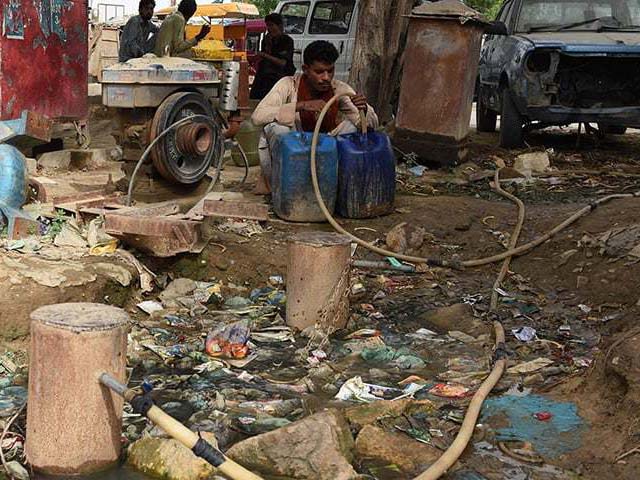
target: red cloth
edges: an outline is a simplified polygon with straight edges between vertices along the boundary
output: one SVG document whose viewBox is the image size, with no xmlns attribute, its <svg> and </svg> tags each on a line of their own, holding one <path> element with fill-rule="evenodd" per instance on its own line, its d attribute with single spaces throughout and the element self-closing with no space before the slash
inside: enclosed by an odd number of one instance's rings
<svg viewBox="0 0 640 480">
<path fill-rule="evenodd" d="M 312 90 L 307 79 L 306 75 L 302 75 L 300 80 L 297 98 L 297 103 L 312 100 L 323 100 L 327 103 L 334 95 L 334 89 L 332 88 L 318 96 Z M 339 109 L 338 102 L 335 102 L 328 111 L 323 121 L 320 131 L 323 133 L 328 133 L 334 130 L 338 125 L 338 117 Z M 314 132 L 319 113 L 306 111 L 299 111 L 300 114 L 302 130 L 306 132 Z"/>
</svg>

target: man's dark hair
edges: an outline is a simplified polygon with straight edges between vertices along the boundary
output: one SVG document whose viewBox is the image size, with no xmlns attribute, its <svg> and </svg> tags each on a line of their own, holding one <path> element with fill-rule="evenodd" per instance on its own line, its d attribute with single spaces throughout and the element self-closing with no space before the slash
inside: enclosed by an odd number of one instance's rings
<svg viewBox="0 0 640 480">
<path fill-rule="evenodd" d="M 140 0 L 139 5 L 139 9 L 148 6 L 150 6 L 155 8 L 156 2 L 155 4 L 155 0 Z"/>
<path fill-rule="evenodd" d="M 271 23 L 276 25 L 282 28 L 284 24 L 282 15 L 278 13 L 270 13 L 264 19 L 265 23 Z"/>
<path fill-rule="evenodd" d="M 193 16 L 197 9 L 197 5 L 195 0 L 182 0 L 178 7 L 178 11 L 183 14 L 184 18 L 189 18 Z"/>
<path fill-rule="evenodd" d="M 335 46 L 330 42 L 322 40 L 318 40 L 311 43 L 305 48 L 303 56 L 304 65 L 310 65 L 315 61 L 328 64 L 334 64 L 339 57 L 339 53 Z"/>
</svg>

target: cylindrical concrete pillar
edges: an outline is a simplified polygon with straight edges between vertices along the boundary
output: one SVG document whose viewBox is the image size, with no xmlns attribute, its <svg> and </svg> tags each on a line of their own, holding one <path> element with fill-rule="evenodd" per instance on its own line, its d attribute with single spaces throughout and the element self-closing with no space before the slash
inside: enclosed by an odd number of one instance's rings
<svg viewBox="0 0 640 480">
<path fill-rule="evenodd" d="M 287 284 L 287 325 L 302 330 L 310 326 L 317 326 L 324 331 L 332 331 L 346 327 L 349 315 L 350 255 L 350 238 L 340 234 L 319 232 L 307 232 L 294 236 L 289 244 L 288 251 Z"/>
<path fill-rule="evenodd" d="M 125 384 L 128 323 L 128 315 L 121 309 L 105 305 L 86 303 L 69 303 L 42 307 L 32 312 L 26 450 L 27 460 L 37 472 L 56 475 L 86 474 L 105 469 L 115 464 L 120 456 L 123 400 L 97 381 L 104 371 Z"/>
</svg>

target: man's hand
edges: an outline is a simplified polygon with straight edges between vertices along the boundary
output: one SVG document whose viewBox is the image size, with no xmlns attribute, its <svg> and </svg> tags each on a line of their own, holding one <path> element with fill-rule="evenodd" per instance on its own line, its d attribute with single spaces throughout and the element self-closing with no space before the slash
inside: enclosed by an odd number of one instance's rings
<svg viewBox="0 0 640 480">
<path fill-rule="evenodd" d="M 200 31 L 196 36 L 196 38 L 198 42 L 202 40 L 208 35 L 211 30 L 211 26 L 207 24 L 206 24 L 204 25 L 203 25 Z"/>
<path fill-rule="evenodd" d="M 360 94 L 357 94 L 353 96 L 352 95 L 351 100 L 355 107 L 359 110 L 365 111 L 365 113 L 368 109 L 368 105 L 367 100 L 365 96 Z"/>
<path fill-rule="evenodd" d="M 323 100 L 311 100 L 309 101 L 298 102 L 295 110 L 299 112 L 303 111 L 320 113 L 327 103 Z"/>
</svg>

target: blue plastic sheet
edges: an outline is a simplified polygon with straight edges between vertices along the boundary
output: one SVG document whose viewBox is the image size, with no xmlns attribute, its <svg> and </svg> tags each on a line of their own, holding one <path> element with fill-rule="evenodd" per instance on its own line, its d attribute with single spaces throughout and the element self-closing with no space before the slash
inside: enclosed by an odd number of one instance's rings
<svg viewBox="0 0 640 480">
<path fill-rule="evenodd" d="M 482 412 L 483 421 L 487 421 L 492 417 L 505 417 L 509 425 L 496 430 L 496 439 L 500 441 L 527 441 L 531 443 L 538 454 L 548 458 L 554 458 L 580 447 L 582 434 L 586 431 L 587 426 L 582 418 L 578 414 L 576 405 L 568 402 L 558 402 L 540 395 L 516 396 L 507 395 L 486 400 Z M 535 415 L 542 412 L 548 412 L 552 415 L 550 419 L 545 421 L 538 420 Z"/>
</svg>

